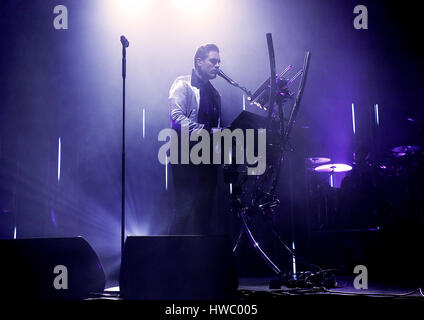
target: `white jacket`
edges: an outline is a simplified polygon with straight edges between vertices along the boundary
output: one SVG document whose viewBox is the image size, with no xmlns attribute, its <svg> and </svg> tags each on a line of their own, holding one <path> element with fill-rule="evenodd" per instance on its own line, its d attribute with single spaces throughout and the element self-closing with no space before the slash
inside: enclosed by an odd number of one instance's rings
<svg viewBox="0 0 424 320">
<path fill-rule="evenodd" d="M 196 87 L 191 85 L 192 75 L 182 76 L 176 78 L 171 87 L 169 93 L 169 102 L 171 123 L 173 128 L 177 129 L 181 126 L 188 125 L 190 134 L 193 130 L 204 129 L 204 124 L 198 123 L 198 114 L 200 102 L 200 90 Z M 221 121 L 221 116 L 219 116 L 218 123 L 218 127 L 220 127 Z M 217 94 L 219 98 L 219 93 L 215 90 Z"/>
</svg>

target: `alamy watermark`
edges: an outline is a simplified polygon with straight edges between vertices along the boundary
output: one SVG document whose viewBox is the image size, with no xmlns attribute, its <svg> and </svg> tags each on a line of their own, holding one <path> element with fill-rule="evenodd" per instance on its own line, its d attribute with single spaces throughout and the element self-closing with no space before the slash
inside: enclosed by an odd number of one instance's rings
<svg viewBox="0 0 424 320">
<path fill-rule="evenodd" d="M 58 14 L 56 15 L 53 21 L 53 25 L 56 30 L 64 29 L 68 29 L 68 11 L 66 6 L 64 5 L 58 5 L 54 7 L 53 12 L 54 14 Z"/>
<path fill-rule="evenodd" d="M 355 29 L 359 30 L 362 29 L 368 29 L 368 11 L 366 6 L 362 5 L 358 5 L 354 7 L 353 13 L 358 15 L 356 16 L 355 17 L 353 23 Z"/>
<path fill-rule="evenodd" d="M 366 266 L 362 265 L 356 265 L 353 270 L 354 274 L 358 274 L 354 279 L 353 284 L 355 289 L 359 290 L 360 289 L 368 289 L 368 270 Z"/>
<path fill-rule="evenodd" d="M 245 138 L 243 130 L 239 129 L 232 130 L 228 129 L 215 129 L 212 134 L 212 140 L 208 131 L 203 129 L 196 129 L 189 133 L 188 126 L 181 126 L 180 140 L 177 131 L 169 128 L 160 131 L 158 137 L 158 141 L 166 142 L 160 148 L 158 152 L 158 159 L 161 164 L 165 165 L 169 163 L 174 164 L 222 164 L 222 158 L 225 164 L 232 164 L 233 141 L 235 140 L 235 164 L 247 164 L 247 175 L 261 175 L 265 172 L 266 166 L 266 129 L 247 129 Z M 257 131 L 257 144 L 255 144 L 255 131 Z M 196 142 L 190 149 L 190 142 Z M 257 145 L 257 155 L 255 155 L 255 145 Z M 211 142 L 213 147 L 211 149 Z"/>
<path fill-rule="evenodd" d="M 53 285 L 56 290 L 68 289 L 68 270 L 66 266 L 62 265 L 56 265 L 53 271 L 54 274 L 59 274 L 54 278 Z"/>
<path fill-rule="evenodd" d="M 53 13 L 56 14 L 53 21 L 53 25 L 56 30 L 64 30 L 68 29 L 68 8 L 64 5 L 56 5 L 53 10 Z M 364 29 L 368 29 L 368 8 L 364 5 L 356 5 L 353 10 L 353 13 L 356 15 L 353 21 L 353 25 L 355 29 L 359 30 Z"/>
</svg>

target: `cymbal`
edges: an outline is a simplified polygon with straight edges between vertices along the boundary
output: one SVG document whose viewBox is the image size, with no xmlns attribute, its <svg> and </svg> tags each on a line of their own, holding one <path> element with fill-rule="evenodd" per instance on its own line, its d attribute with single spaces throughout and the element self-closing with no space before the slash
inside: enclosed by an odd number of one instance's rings
<svg viewBox="0 0 424 320">
<path fill-rule="evenodd" d="M 344 164 L 326 164 L 316 167 L 314 170 L 318 172 L 346 172 L 352 170 L 352 168 L 350 165 Z"/>
<path fill-rule="evenodd" d="M 320 157 L 309 157 L 311 158 L 307 158 L 308 161 L 314 165 L 326 163 L 331 161 L 331 159 L 330 158 Z"/>
<path fill-rule="evenodd" d="M 411 153 L 417 151 L 421 149 L 421 147 L 417 146 L 410 146 L 404 145 L 406 146 L 399 146 L 392 149 L 392 152 L 395 153 Z"/>
<path fill-rule="evenodd" d="M 403 152 L 399 152 L 397 153 L 393 153 L 393 156 L 396 158 L 402 157 L 407 155 L 407 153 Z"/>
</svg>

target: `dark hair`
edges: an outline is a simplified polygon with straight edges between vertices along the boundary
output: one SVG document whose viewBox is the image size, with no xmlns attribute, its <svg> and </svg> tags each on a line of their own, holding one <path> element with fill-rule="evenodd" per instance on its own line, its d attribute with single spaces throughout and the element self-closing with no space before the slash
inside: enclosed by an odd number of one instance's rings
<svg viewBox="0 0 424 320">
<path fill-rule="evenodd" d="M 195 69 L 197 67 L 196 63 L 196 59 L 199 58 L 203 60 L 206 59 L 209 53 L 209 52 L 214 51 L 219 52 L 218 46 L 214 44 L 207 44 L 198 48 L 195 54 L 194 59 L 194 65 Z"/>
</svg>

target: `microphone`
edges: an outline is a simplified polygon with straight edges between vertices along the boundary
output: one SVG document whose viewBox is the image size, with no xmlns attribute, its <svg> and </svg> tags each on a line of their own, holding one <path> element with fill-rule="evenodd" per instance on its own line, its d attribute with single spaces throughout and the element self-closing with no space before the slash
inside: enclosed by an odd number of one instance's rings
<svg viewBox="0 0 424 320">
<path fill-rule="evenodd" d="M 223 78 L 224 79 L 232 85 L 236 85 L 237 87 L 237 83 L 230 78 L 224 73 L 223 72 L 222 70 L 218 69 L 217 70 L 217 75 Z"/>
<path fill-rule="evenodd" d="M 125 47 L 125 48 L 129 46 L 129 42 L 125 37 L 123 34 L 120 38 L 121 44 L 122 42 L 123 47 Z"/>
<path fill-rule="evenodd" d="M 237 82 L 234 81 L 223 72 L 222 70 L 218 69 L 217 70 L 217 75 L 221 77 L 227 81 L 227 82 L 236 87 L 240 89 L 247 94 L 248 98 L 251 94 L 250 91 L 249 91 L 244 87 L 240 86 Z"/>
<path fill-rule="evenodd" d="M 120 40 L 120 41 L 122 45 L 122 76 L 125 80 L 126 74 L 126 49 L 129 45 L 129 42 L 124 35 L 121 35 Z"/>
</svg>

